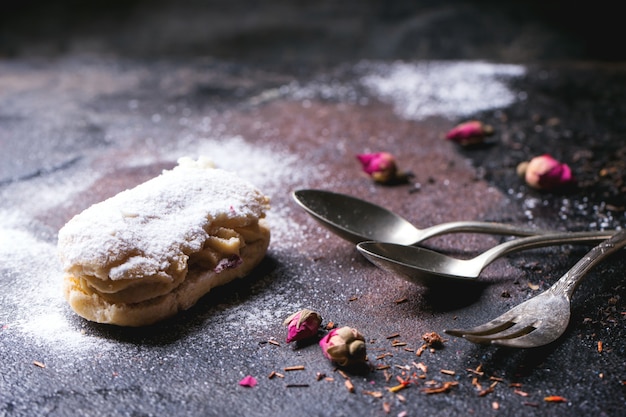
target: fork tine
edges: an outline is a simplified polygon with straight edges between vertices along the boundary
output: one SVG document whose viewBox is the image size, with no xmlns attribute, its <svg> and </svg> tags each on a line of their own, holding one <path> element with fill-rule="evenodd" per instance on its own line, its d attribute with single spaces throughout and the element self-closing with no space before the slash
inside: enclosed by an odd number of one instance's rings
<svg viewBox="0 0 626 417">
<path fill-rule="evenodd" d="M 488 334 L 489 335 L 475 335 L 467 334 L 463 336 L 465 338 L 470 341 L 474 343 L 487 344 L 491 343 L 495 343 L 506 340 L 525 336 L 537 329 L 534 326 L 525 324 L 516 324 L 500 332 Z"/>
<path fill-rule="evenodd" d="M 466 329 L 448 329 L 444 330 L 445 333 L 454 336 L 461 337 L 465 337 L 466 335 L 477 336 L 482 336 L 494 334 L 505 330 L 512 327 L 515 323 L 509 320 L 495 319 L 483 324 L 472 328 Z"/>
<path fill-rule="evenodd" d="M 498 339 L 491 342 L 492 344 L 502 346 L 520 348 L 528 348 L 546 345 L 555 341 L 567 330 L 564 328 L 560 330 L 554 330 L 549 332 L 543 331 L 533 331 L 527 334 L 514 339 Z"/>
<path fill-rule="evenodd" d="M 514 339 L 501 339 L 493 340 L 491 343 L 495 345 L 506 347 L 523 348 L 531 348 L 545 345 L 552 342 L 558 338 L 561 335 L 559 334 L 546 335 L 546 333 L 532 332 Z"/>
</svg>

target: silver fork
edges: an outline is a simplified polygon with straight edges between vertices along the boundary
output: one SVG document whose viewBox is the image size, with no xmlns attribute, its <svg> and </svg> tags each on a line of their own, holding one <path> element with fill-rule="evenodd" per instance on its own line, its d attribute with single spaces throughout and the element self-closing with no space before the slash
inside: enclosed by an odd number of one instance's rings
<svg viewBox="0 0 626 417">
<path fill-rule="evenodd" d="M 461 329 L 443 330 L 450 335 L 464 338 L 469 341 L 480 344 L 492 344 L 502 346 L 521 348 L 528 348 L 542 346 L 552 342 L 559 338 L 565 331 L 569 323 L 571 310 L 571 298 L 578 285 L 589 270 L 607 257 L 626 245 L 626 229 L 618 232 L 592 249 L 553 285 L 542 293 L 522 303 L 496 318 L 484 324 L 468 329 Z"/>
</svg>

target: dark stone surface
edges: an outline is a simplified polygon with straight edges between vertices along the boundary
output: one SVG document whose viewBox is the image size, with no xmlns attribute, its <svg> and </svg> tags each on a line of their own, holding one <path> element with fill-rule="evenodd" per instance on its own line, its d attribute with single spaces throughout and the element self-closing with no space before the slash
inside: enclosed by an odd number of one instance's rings
<svg viewBox="0 0 626 417">
<path fill-rule="evenodd" d="M 340 2 L 320 2 L 294 7 L 291 2 L 231 2 L 220 7 L 202 2 L 93 2 L 89 9 L 81 2 L 9 2 L 0 19 L 0 272 L 0 416 L 69 415 L 373 415 L 401 415 L 622 415 L 625 406 L 626 354 L 624 257 L 617 255 L 593 270 L 574 296 L 571 326 L 561 339 L 548 347 L 522 351 L 475 346 L 463 340 L 449 339 L 442 349 L 416 356 L 423 333 L 485 322 L 550 285 L 587 250 L 572 246 L 537 249 L 498 260 L 481 274 L 481 286 L 437 292 L 418 287 L 371 266 L 347 243 L 324 231 L 289 199 L 291 190 L 311 186 L 349 193 L 389 207 L 422 227 L 448 220 L 481 219 L 563 230 L 616 228 L 625 225 L 625 69 L 622 48 L 613 47 L 616 15 L 600 2 L 561 17 L 565 2 L 501 4 L 494 2 Z M 70 217 L 94 203 L 145 180 L 174 165 L 178 156 L 202 154 L 252 180 L 272 198 L 273 240 L 266 259 L 251 276 L 209 293 L 197 306 L 163 323 L 143 329 L 124 329 L 85 322 L 68 310 L 58 288 L 62 276 L 55 252 L 56 232 Z M 348 393 L 342 377 L 315 345 L 287 346 L 282 320 L 301 306 L 318 310 L 327 322 L 357 327 L 365 336 L 372 371 L 348 373 L 356 392 Z M 518 162 L 546 151 L 571 165 L 580 185 L 567 193 L 541 193 L 527 188 L 514 173 Z M 396 154 L 400 167 L 413 173 L 410 184 L 390 187 L 376 185 L 360 172 L 354 154 L 382 149 Z M 497 129 L 490 145 L 464 150 L 442 139 L 447 130 L 467 118 L 479 118 Z M 463 234 L 432 239 L 427 245 L 468 257 L 502 241 L 500 237 Z M 428 365 L 426 378 L 395 395 L 385 389 L 397 384 L 396 376 L 420 374 L 413 362 Z M 448 394 L 427 395 L 422 390 L 430 382 L 458 381 Z M 255 388 L 241 388 L 237 382 L 248 373 L 260 381 Z M 493 392 L 482 397 L 471 381 L 476 376 L 484 389 L 498 381 Z M 545 403 L 547 395 L 564 396 L 566 404 Z M 284 372 L 290 365 L 305 365 L 305 371 Z M 393 333 L 406 347 L 391 347 Z M 390 381 L 377 365 L 389 365 Z M 318 371 L 335 380 L 315 380 Z M 272 371 L 284 374 L 284 378 L 267 378 Z M 482 366 L 483 376 L 466 371 Z M 381 400 L 365 394 L 380 390 Z"/>
</svg>

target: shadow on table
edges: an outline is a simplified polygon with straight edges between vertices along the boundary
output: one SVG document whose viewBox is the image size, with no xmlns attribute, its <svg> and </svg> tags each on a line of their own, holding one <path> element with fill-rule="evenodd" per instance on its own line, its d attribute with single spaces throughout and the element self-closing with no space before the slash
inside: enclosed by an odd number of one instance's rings
<svg viewBox="0 0 626 417">
<path fill-rule="evenodd" d="M 568 337 L 569 330 L 559 339 L 547 345 L 539 347 L 527 349 L 519 349 L 504 347 L 497 347 L 486 345 L 476 345 L 468 352 L 468 356 L 480 357 L 483 370 L 488 373 L 490 369 L 498 369 L 498 376 L 509 381 L 517 381 L 523 378 L 531 376 L 535 371 L 543 366 L 548 358 L 563 344 L 563 340 Z"/>
<path fill-rule="evenodd" d="M 225 306 L 232 307 L 242 303 L 259 291 L 256 284 L 264 280 L 271 280 L 277 264 L 270 256 L 266 256 L 264 260 L 258 265 L 252 273 L 247 276 L 220 287 L 213 289 L 188 310 L 180 312 L 173 317 L 152 325 L 141 327 L 123 327 L 86 321 L 76 315 L 74 317 L 75 325 L 81 329 L 93 335 L 122 342 L 153 346 L 164 346 L 174 343 L 188 335 L 202 330 L 204 323 Z M 259 286 L 263 289 L 268 286 Z"/>
<path fill-rule="evenodd" d="M 484 292 L 493 283 L 484 281 L 473 281 L 466 283 L 443 284 L 439 286 L 432 286 L 426 289 L 424 293 L 424 299 L 429 305 L 432 310 L 436 312 L 447 312 L 463 308 L 478 302 L 481 298 Z"/>
</svg>

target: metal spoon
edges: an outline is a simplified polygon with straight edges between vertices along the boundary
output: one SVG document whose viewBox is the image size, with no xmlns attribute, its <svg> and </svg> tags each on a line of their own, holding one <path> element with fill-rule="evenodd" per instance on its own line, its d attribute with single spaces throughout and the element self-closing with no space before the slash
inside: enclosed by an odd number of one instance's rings
<svg viewBox="0 0 626 417">
<path fill-rule="evenodd" d="M 369 202 L 347 195 L 328 191 L 308 189 L 294 191 L 293 196 L 296 202 L 324 226 L 339 236 L 353 243 L 357 243 L 365 241 L 375 241 L 393 243 L 405 245 L 413 245 L 435 236 L 450 233 L 470 232 L 517 236 L 528 236 L 544 234 L 548 232 L 499 223 L 475 221 L 464 221 L 448 222 L 422 229 L 418 229 L 407 220 L 384 208 Z"/>
<path fill-rule="evenodd" d="M 559 244 L 574 243 L 598 243 L 612 236 L 616 231 L 596 231 L 594 232 L 566 232 L 527 237 L 511 240 L 493 247 L 474 258 L 466 260 L 454 258 L 441 253 L 420 247 L 378 242 L 362 242 L 357 245 L 357 249 L 369 260 L 382 269 L 399 275 L 408 281 L 427 286 L 439 286 L 451 283 L 463 283 L 474 282 L 484 268 L 498 258 L 517 251 Z"/>
</svg>

